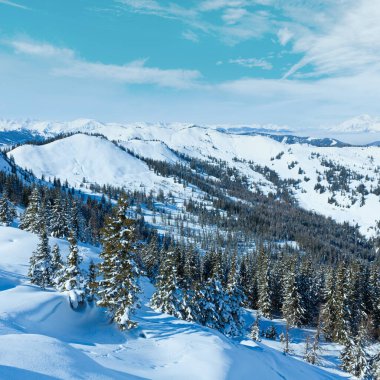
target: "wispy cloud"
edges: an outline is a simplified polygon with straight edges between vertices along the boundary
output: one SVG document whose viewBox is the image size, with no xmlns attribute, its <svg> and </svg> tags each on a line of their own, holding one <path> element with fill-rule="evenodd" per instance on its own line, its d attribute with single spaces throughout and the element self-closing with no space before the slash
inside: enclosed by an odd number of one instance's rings
<svg viewBox="0 0 380 380">
<path fill-rule="evenodd" d="M 147 59 L 138 60 L 122 65 L 106 64 L 98 62 L 90 62 L 82 59 L 76 55 L 74 51 L 70 49 L 57 47 L 46 43 L 41 43 L 30 41 L 16 40 L 6 41 L 7 45 L 12 47 L 17 54 L 24 54 L 46 60 L 51 60 L 51 65 L 50 74 L 57 76 L 62 76 L 76 78 L 94 78 L 102 80 L 109 80 L 121 83 L 132 84 L 148 84 L 179 89 L 190 88 L 196 85 L 201 76 L 199 72 L 195 70 L 169 69 L 162 69 L 155 67 L 150 67 L 146 65 Z"/>
<path fill-rule="evenodd" d="M 2 4 L 7 5 L 18 8 L 23 9 L 27 9 L 29 8 L 25 6 L 14 2 L 12 1 L 4 0 L 0 0 L 0 5 Z"/>
<path fill-rule="evenodd" d="M 303 36 L 299 36 L 295 42 L 293 48 L 294 52 L 303 54 L 303 58 L 289 69 L 285 75 L 286 79 L 306 67 L 313 71 L 314 75 L 340 75 L 380 70 L 380 41 L 378 37 L 380 34 L 380 0 L 361 0 L 353 5 L 351 4 L 345 8 L 340 17 L 333 23 L 326 23 L 324 30 L 310 31 Z"/>
<path fill-rule="evenodd" d="M 16 53 L 20 53 L 48 58 L 51 57 L 57 57 L 67 59 L 74 59 L 75 55 L 74 51 L 70 49 L 58 47 L 45 43 L 37 43 L 32 41 L 24 40 L 8 40 L 4 42 L 5 44 L 12 47 Z"/>
<path fill-rule="evenodd" d="M 185 39 L 196 43 L 199 42 L 199 38 L 197 34 L 190 30 L 187 30 L 182 33 L 182 37 Z"/>
<path fill-rule="evenodd" d="M 130 11 L 145 14 L 153 15 L 176 20 L 199 32 L 214 36 L 229 45 L 234 45 L 242 41 L 261 36 L 270 30 L 270 26 L 272 22 L 270 13 L 260 10 L 248 10 L 249 6 L 252 6 L 261 1 L 241 0 L 208 0 L 200 2 L 199 4 L 191 7 L 184 6 L 183 3 L 165 2 L 153 0 L 114 0 L 124 6 Z M 212 20 L 204 15 L 211 11 L 219 11 L 220 17 Z"/>
<path fill-rule="evenodd" d="M 279 41 L 282 46 L 284 46 L 293 38 L 294 34 L 286 27 L 285 27 L 278 30 L 277 35 Z"/>
<path fill-rule="evenodd" d="M 232 64 L 236 64 L 244 67 L 251 68 L 260 68 L 266 70 L 271 70 L 273 67 L 271 63 L 263 59 L 251 58 L 240 58 L 236 59 L 230 59 L 228 62 Z"/>
</svg>

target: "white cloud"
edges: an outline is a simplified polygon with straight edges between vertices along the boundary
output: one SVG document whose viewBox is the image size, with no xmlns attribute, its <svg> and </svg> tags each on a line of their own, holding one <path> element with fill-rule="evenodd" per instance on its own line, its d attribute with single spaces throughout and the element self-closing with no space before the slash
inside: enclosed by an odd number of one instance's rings
<svg viewBox="0 0 380 380">
<path fill-rule="evenodd" d="M 4 0 L 0 0 L 0 4 L 3 4 L 18 8 L 23 9 L 27 9 L 29 8 L 25 6 L 14 2 L 12 1 Z"/>
<path fill-rule="evenodd" d="M 17 53 L 21 53 L 48 58 L 49 57 L 59 57 L 65 59 L 73 59 L 75 54 L 71 49 L 62 48 L 56 47 L 52 45 L 44 43 L 39 43 L 23 40 L 9 40 L 4 42 L 13 48 Z"/>
<path fill-rule="evenodd" d="M 230 58 L 229 63 L 238 65 L 249 68 L 260 68 L 266 70 L 271 70 L 273 67 L 271 63 L 263 59 L 251 58 L 239 58 L 237 59 L 231 59 Z"/>
<path fill-rule="evenodd" d="M 199 42 L 199 38 L 197 34 L 190 30 L 187 30 L 182 33 L 182 37 L 187 40 L 191 41 L 195 43 Z"/>
<path fill-rule="evenodd" d="M 132 84 L 151 84 L 164 87 L 177 88 L 189 88 L 196 85 L 201 76 L 199 72 L 195 70 L 169 69 L 163 69 L 146 66 L 146 59 L 134 61 L 123 65 L 106 64 L 98 62 L 90 62 L 77 57 L 73 51 L 69 49 L 57 47 L 49 44 L 19 40 L 12 40 L 5 43 L 12 47 L 16 53 L 23 54 L 43 59 L 51 64 L 50 74 L 57 76 L 61 76 L 77 78 L 94 78 L 104 80 L 109 80 L 121 83 Z"/>
<path fill-rule="evenodd" d="M 277 36 L 281 45 L 284 46 L 291 40 L 294 35 L 286 26 L 285 28 L 281 28 L 277 33 Z"/>
<path fill-rule="evenodd" d="M 285 78 L 294 74 L 299 70 L 307 66 L 311 68 L 316 75 L 342 75 L 350 73 L 358 73 L 370 70 L 375 71 L 380 71 L 380 40 L 378 37 L 380 34 L 380 0 L 361 0 L 353 5 L 351 3 L 334 23 L 329 22 L 324 30 L 315 32 L 311 31 L 303 36 L 299 36 L 294 45 L 294 52 L 304 54 L 303 58 L 297 63 L 286 73 Z"/>
<path fill-rule="evenodd" d="M 201 11 L 212 11 L 219 10 L 224 8 L 239 7 L 246 5 L 247 2 L 243 0 L 204 0 L 199 4 L 198 9 Z"/>
<path fill-rule="evenodd" d="M 172 2 L 160 2 L 152 0 L 115 0 L 120 4 L 124 5 L 129 11 L 145 14 L 149 14 L 182 22 L 198 32 L 214 36 L 229 45 L 234 45 L 240 42 L 248 40 L 252 38 L 261 36 L 270 30 L 270 26 L 272 22 L 271 16 L 268 12 L 260 11 L 248 11 L 249 5 L 265 2 L 265 0 L 208 0 L 201 2 L 198 6 L 190 7 L 185 7 Z M 221 16 L 223 23 L 221 26 L 219 21 L 204 17 L 204 13 L 212 10 L 222 11 Z"/>
<path fill-rule="evenodd" d="M 225 23 L 230 25 L 235 24 L 246 15 L 249 13 L 243 8 L 229 8 L 223 13 L 222 18 L 225 22 Z"/>
</svg>

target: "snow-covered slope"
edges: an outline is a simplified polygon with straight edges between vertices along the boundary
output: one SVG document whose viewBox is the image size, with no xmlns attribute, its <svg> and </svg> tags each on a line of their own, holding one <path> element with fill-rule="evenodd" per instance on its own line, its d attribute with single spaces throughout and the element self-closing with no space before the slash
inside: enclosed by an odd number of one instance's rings
<svg viewBox="0 0 380 380">
<path fill-rule="evenodd" d="M 364 114 L 354 118 L 345 121 L 335 126 L 329 128 L 327 129 L 333 132 L 346 133 L 376 133 L 380 132 L 380 118 L 372 117 L 369 115 Z"/>
<path fill-rule="evenodd" d="M 210 161 L 210 157 L 225 161 L 248 177 L 253 186 L 260 188 L 264 193 L 275 192 L 275 186 L 259 172 L 253 170 L 250 164 L 266 166 L 277 173 L 281 179 L 291 181 L 289 187 L 302 207 L 331 217 L 340 222 L 346 221 L 352 224 L 359 224 L 363 233 L 369 236 L 375 235 L 375 226 L 380 214 L 380 205 L 378 191 L 380 180 L 380 151 L 378 147 L 318 147 L 299 143 L 288 145 L 286 139 L 278 141 L 266 136 L 230 134 L 217 129 L 185 124 L 105 124 L 87 120 L 78 120 L 70 123 L 31 123 L 30 128 L 36 130 L 44 136 L 52 136 L 64 132 L 80 131 L 105 135 L 109 140 L 115 140 L 122 146 L 140 156 L 170 162 L 178 161 L 179 157 L 173 152 L 177 151 L 188 156 Z M 145 187 L 149 189 L 162 187 L 168 191 L 171 186 L 175 191 L 177 185 L 170 180 L 158 176 L 149 170 L 145 163 L 123 151 L 110 142 L 98 137 L 83 135 L 75 135 L 41 146 L 21 146 L 10 152 L 19 166 L 31 169 L 37 176 L 58 177 L 63 181 L 67 179 L 72 186 L 80 186 L 84 177 L 88 182 L 135 188 Z"/>
<path fill-rule="evenodd" d="M 232 379 L 240 380 L 252 378 L 278 380 L 306 379 L 310 380 L 339 379 L 341 375 L 331 373 L 284 355 L 263 345 L 229 340 L 217 332 L 153 311 L 147 304 L 153 289 L 149 283 L 143 282 L 144 294 L 142 300 L 143 305 L 136 317 L 140 327 L 131 332 L 121 333 L 107 321 L 103 310 L 92 306 L 75 311 L 70 308 L 66 295 L 52 290 L 45 291 L 29 284 L 26 276 L 29 258 L 37 243 L 37 237 L 31 233 L 8 227 L 0 227 L 0 319 L 0 379 L 39 379 L 205 379 L 209 380 Z M 90 246 L 79 246 L 86 265 L 90 257 L 96 260 L 98 251 Z M 51 238 L 51 244 L 58 242 L 65 256 L 68 250 L 67 242 Z"/>
<path fill-rule="evenodd" d="M 23 145 L 12 151 L 11 153 L 20 167 L 31 169 L 38 178 L 44 175 L 46 179 L 57 177 L 64 181 L 67 179 L 71 185 L 79 187 L 83 182 L 97 183 L 101 185 L 108 184 L 130 188 L 146 187 L 149 189 L 164 181 L 150 171 L 145 163 L 122 150 L 106 139 L 99 137 L 78 134 L 58 140 L 46 145 Z"/>
</svg>

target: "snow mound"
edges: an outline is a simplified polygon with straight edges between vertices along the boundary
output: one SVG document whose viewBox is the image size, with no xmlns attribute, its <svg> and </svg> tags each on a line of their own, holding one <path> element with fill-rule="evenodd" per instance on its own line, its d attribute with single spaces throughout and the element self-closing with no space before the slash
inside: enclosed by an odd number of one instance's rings
<svg viewBox="0 0 380 380">
<path fill-rule="evenodd" d="M 71 185 L 79 187 L 83 180 L 93 182 L 101 185 L 110 184 L 117 186 L 138 187 L 143 184 L 151 187 L 154 180 L 160 180 L 149 169 L 147 165 L 116 146 L 111 142 L 103 138 L 81 134 L 77 134 L 45 145 L 24 145 L 15 149 L 10 153 L 20 167 L 31 169 L 38 178 L 44 175 L 46 179 L 55 177 L 68 181 Z"/>
</svg>

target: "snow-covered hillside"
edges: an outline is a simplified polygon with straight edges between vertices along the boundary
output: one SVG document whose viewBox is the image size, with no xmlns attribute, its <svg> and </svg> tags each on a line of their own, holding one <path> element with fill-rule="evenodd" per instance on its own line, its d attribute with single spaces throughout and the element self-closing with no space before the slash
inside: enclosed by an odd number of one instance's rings
<svg viewBox="0 0 380 380">
<path fill-rule="evenodd" d="M 0 378 L 16 380 L 33 379 L 203 379 L 211 380 L 230 379 L 304 379 L 315 380 L 340 379 L 345 377 L 335 369 L 330 372 L 284 355 L 260 343 L 255 343 L 244 338 L 231 341 L 215 331 L 153 311 L 147 303 L 153 289 L 147 281 L 143 281 L 142 307 L 138 310 L 136 319 L 140 325 L 137 329 L 124 334 L 106 320 L 104 310 L 88 305 L 83 309 L 75 311 L 71 309 L 66 295 L 50 289 L 44 290 L 30 284 L 26 276 L 30 256 L 37 244 L 37 237 L 31 233 L 10 227 L 0 227 L 0 347 Z M 90 246 L 80 245 L 80 252 L 86 265 L 90 259 L 98 260 L 98 249 Z M 68 253 L 67 241 L 50 238 L 50 244 L 58 243 L 64 255 Z"/>
<path fill-rule="evenodd" d="M 252 165 L 267 167 L 289 183 L 289 189 L 302 207 L 333 218 L 340 222 L 346 221 L 354 225 L 359 224 L 362 233 L 372 237 L 376 232 L 375 228 L 380 212 L 379 192 L 380 174 L 380 150 L 376 147 L 318 147 L 307 144 L 287 144 L 286 139 L 280 142 L 263 135 L 241 135 L 213 128 L 195 126 L 188 124 L 105 124 L 89 120 L 77 120 L 69 123 L 51 123 L 45 122 L 26 124 L 30 131 L 34 131 L 44 137 L 50 137 L 61 133 L 72 132 L 98 133 L 117 141 L 119 145 L 142 157 L 173 162 L 180 160 L 175 152 L 209 161 L 213 158 L 227 162 L 230 167 L 236 167 L 243 175 L 247 176 L 252 185 L 265 193 L 275 192 L 276 186 Z M 102 138 L 76 135 L 41 146 L 21 146 L 10 152 L 18 165 L 32 170 L 37 176 L 58 177 L 63 181 L 67 179 L 71 185 L 79 187 L 84 177 L 88 182 L 121 186 L 129 188 L 144 187 L 148 189 L 161 187 L 169 191 L 171 186 L 176 186 L 169 179 L 160 177 L 151 172 L 145 164 Z M 15 125 L 7 123 L 9 128 L 15 128 Z M 19 128 L 25 128 L 24 124 Z"/>
</svg>

